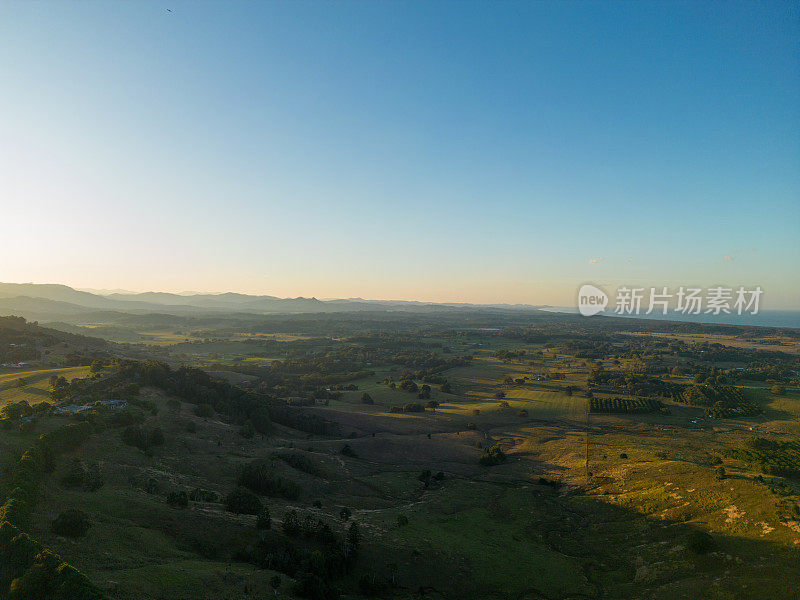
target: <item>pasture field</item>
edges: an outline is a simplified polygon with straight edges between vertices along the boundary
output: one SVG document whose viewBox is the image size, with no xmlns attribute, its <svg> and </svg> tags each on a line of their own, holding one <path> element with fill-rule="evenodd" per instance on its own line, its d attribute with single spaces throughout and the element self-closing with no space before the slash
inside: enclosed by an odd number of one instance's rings
<svg viewBox="0 0 800 600">
<path fill-rule="evenodd" d="M 795 479 L 762 473 L 758 466 L 728 457 L 755 435 L 783 441 L 799 434 L 800 394 L 793 384 L 774 394 L 769 383 L 745 380 L 739 386 L 764 409 L 759 415 L 738 419 L 710 419 L 701 408 L 663 399 L 669 411 L 644 414 L 587 414 L 590 373 L 599 368 L 632 372 L 639 359 L 621 356 L 586 359 L 540 343 L 521 343 L 488 332 L 464 338 L 431 338 L 457 355 L 472 355 L 469 364 L 445 369 L 431 385 L 430 399 L 439 405 L 420 412 L 390 412 L 390 408 L 429 401 L 386 384 L 402 380 L 403 364 L 369 365 L 370 375 L 321 389 L 328 396 L 298 410 L 338 425 L 338 433 L 311 433 L 276 423 L 267 435 L 244 436 L 242 422 L 215 412 L 200 417 L 194 399 L 169 397 L 163 390 L 145 386 L 138 393 L 137 423 L 146 430 L 160 429 L 164 442 L 145 451 L 122 442 L 122 429 L 102 426 L 46 475 L 30 530 L 32 536 L 73 564 L 114 599 L 297 598 L 297 577 L 252 563 L 249 554 L 263 535 L 280 535 L 290 510 L 309 520 L 323 520 L 342 539 L 353 520 L 361 526 L 361 553 L 356 567 L 338 576 L 341 598 L 573 600 L 591 598 L 628 600 L 793 599 L 800 562 L 800 486 Z M 210 343 L 159 345 L 158 350 L 173 364 L 205 365 L 228 384 L 253 388 L 264 381 L 243 366 L 280 367 L 282 358 L 253 357 L 248 347 L 229 339 Z M 273 475 L 297 486 L 297 495 L 261 494 L 271 518 L 271 534 L 257 531 L 255 515 L 227 512 L 224 498 L 236 487 L 242 468 L 252 461 L 266 461 Z M 1 375 L 0 402 L 46 387 L 50 374 L 81 378 L 88 367 Z M 3 468 L 39 435 L 70 421 L 47 414 L 36 420 L 34 431 L 9 430 L 2 440 Z M 71 507 L 85 511 L 92 525 L 80 540 L 54 534 L 50 523 Z M 75 459 L 102 472 L 103 485 L 94 491 L 71 488 L 63 483 Z M 199 490 L 211 495 L 180 509 L 167 501 L 169 493 Z M 321 361 L 333 344 L 329 339 L 308 350 L 307 356 Z M 484 460 L 490 448 L 500 448 L 505 459 L 488 467 Z M 386 584 L 379 592 L 361 593 L 364 578 Z M 710 535 L 709 550 L 691 550 L 699 533 Z M 667 381 L 690 386 L 689 375 L 666 375 Z M 20 375 L 31 378 L 25 388 L 14 387 Z M 215 351 L 216 357 L 198 357 L 193 351 Z M 495 351 L 526 352 L 505 359 Z M 302 537 L 292 539 L 301 546 L 312 543 Z M 446 378 L 450 392 L 439 389 Z"/>
<path fill-rule="evenodd" d="M 30 370 L 15 370 L 11 372 L 0 374 L 0 408 L 7 404 L 25 400 L 31 405 L 38 402 L 49 401 L 49 378 L 53 375 L 64 378 L 68 380 L 85 377 L 89 372 L 89 367 L 74 367 Z M 24 380 L 24 385 L 20 386 L 20 379 Z"/>
</svg>

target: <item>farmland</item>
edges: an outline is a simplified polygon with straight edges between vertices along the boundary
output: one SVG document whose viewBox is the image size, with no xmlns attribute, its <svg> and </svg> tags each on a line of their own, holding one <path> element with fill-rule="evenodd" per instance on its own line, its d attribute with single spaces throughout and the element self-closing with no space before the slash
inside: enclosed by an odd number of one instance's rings
<svg viewBox="0 0 800 600">
<path fill-rule="evenodd" d="M 434 598 L 792 598 L 792 575 L 800 565 L 800 486 L 795 473 L 800 393 L 796 382 L 761 380 L 758 349 L 740 349 L 743 365 L 756 358 L 752 380 L 742 370 L 692 358 L 701 346 L 654 352 L 675 340 L 619 335 L 596 356 L 594 336 L 565 331 L 552 341 L 525 341 L 504 330 L 438 331 L 411 336 L 290 337 L 243 343 L 244 336 L 198 344 L 204 355 L 191 360 L 212 376 L 177 369 L 187 357 L 185 342 L 151 346 L 163 364 L 138 362 L 149 346 L 120 344 L 85 358 L 102 364 L 88 380 L 89 367 L 30 370 L 25 388 L 15 387 L 20 373 L 3 375 L 0 397 L 8 404 L 46 392 L 52 374 L 79 381 L 65 388 L 69 398 L 122 396 L 130 405 L 122 411 L 100 406 L 74 418 L 39 412 L 32 429 L 8 433 L 5 456 L 23 452 L 40 434 L 79 422 L 92 422 L 92 433 L 41 478 L 28 529 L 32 537 L 76 567 L 101 593 L 113 598 L 262 598 L 266 594 L 289 598 L 341 597 Z M 687 402 L 682 394 L 699 386 L 728 398 L 745 398 L 759 410 L 732 418 L 713 416 L 714 402 Z M 258 530 L 256 515 L 230 509 L 230 493 L 244 484 L 269 511 L 271 530 Z M 313 572 L 313 560 L 334 560 L 343 541 L 355 522 L 360 533 L 358 559 Z M 86 514 L 90 525 L 80 539 L 54 533 L 52 523 L 73 509 Z M 268 397 L 269 429 L 250 402 Z M 276 559 L 275 546 L 292 553 L 292 565 Z M 288 524 L 298 518 L 300 535 Z M 240 477 L 247 464 L 255 475 Z"/>
</svg>

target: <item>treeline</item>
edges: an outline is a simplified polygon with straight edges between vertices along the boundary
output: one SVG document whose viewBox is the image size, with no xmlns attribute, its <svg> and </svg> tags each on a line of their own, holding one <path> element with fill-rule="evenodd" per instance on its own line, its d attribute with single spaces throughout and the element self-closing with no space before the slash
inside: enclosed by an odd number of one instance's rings
<svg viewBox="0 0 800 600">
<path fill-rule="evenodd" d="M 796 440 L 790 441 L 773 440 L 755 437 L 746 442 L 743 447 L 725 450 L 725 452 L 730 458 L 737 459 L 759 468 L 763 474 L 795 478 L 800 477 L 800 441 Z"/>
<path fill-rule="evenodd" d="M 0 597 L 15 600 L 42 598 L 61 598 L 73 600 L 92 600 L 102 598 L 101 592 L 80 572 L 34 540 L 25 531 L 30 523 L 30 509 L 39 496 L 42 479 L 54 470 L 57 457 L 70 450 L 77 448 L 94 430 L 93 424 L 86 422 L 68 424 L 43 435 L 21 457 L 11 468 L 4 492 L 4 501 L 0 509 Z"/>
</svg>

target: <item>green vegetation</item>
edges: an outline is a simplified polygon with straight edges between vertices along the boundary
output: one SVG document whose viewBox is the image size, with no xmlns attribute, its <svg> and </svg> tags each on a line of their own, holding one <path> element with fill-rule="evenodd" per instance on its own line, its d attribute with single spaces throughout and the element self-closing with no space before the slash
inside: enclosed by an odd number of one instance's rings
<svg viewBox="0 0 800 600">
<path fill-rule="evenodd" d="M 0 520 L 3 559 L 16 566 L 0 569 L 0 597 L 57 597 L 125 599 L 219 597 L 263 598 L 406 597 L 411 593 L 466 598 L 703 598 L 710 588 L 729 598 L 792 598 L 800 517 L 798 489 L 800 400 L 788 366 L 796 359 L 775 352 L 694 342 L 683 325 L 655 323 L 643 331 L 637 321 L 537 319 L 531 324 L 455 325 L 405 316 L 370 330 L 364 318 L 314 321 L 306 316 L 280 321 L 294 335 L 265 339 L 250 332 L 214 330 L 170 345 L 64 347 L 82 367 L 80 378 L 34 364 L 27 375 L 17 371 L 0 392 L 3 472 Z M 45 386 L 43 401 L 6 401 L 6 395 Z M 213 348 L 219 358 L 186 354 Z"/>
</svg>

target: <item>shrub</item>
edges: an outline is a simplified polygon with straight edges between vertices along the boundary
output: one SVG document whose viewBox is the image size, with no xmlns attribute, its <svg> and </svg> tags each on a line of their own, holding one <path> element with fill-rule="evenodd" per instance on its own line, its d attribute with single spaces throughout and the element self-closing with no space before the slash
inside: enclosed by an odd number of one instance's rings
<svg viewBox="0 0 800 600">
<path fill-rule="evenodd" d="M 494 445 L 486 450 L 479 460 L 479 463 L 484 466 L 493 466 L 505 462 L 507 458 L 501 447 L 497 445 Z"/>
<path fill-rule="evenodd" d="M 274 474 L 272 466 L 265 462 L 261 461 L 254 461 L 245 465 L 239 478 L 238 485 L 242 486 L 252 491 L 262 495 L 292 499 L 297 499 L 300 495 L 300 487 L 292 481 L 285 479 Z"/>
<path fill-rule="evenodd" d="M 226 510 L 236 514 L 248 514 L 257 515 L 262 509 L 262 504 L 258 495 L 243 487 L 238 487 L 229 493 L 225 500 Z"/>
<path fill-rule="evenodd" d="M 710 534 L 702 531 L 694 531 L 687 536 L 686 545 L 689 550 L 697 554 L 706 554 L 715 549 L 716 543 Z"/>
<path fill-rule="evenodd" d="M 151 430 L 138 426 L 128 426 L 121 434 L 122 440 L 125 444 L 136 447 L 147 454 L 152 446 L 164 445 L 164 435 L 160 428 L 155 428 Z"/>
<path fill-rule="evenodd" d="M 253 438 L 255 434 L 255 430 L 252 422 L 248 420 L 245 422 L 240 431 L 240 433 L 244 438 L 249 439 Z"/>
<path fill-rule="evenodd" d="M 288 535 L 297 535 L 301 530 L 300 520 L 297 512 L 293 509 L 288 511 L 284 516 L 283 523 L 283 531 Z"/>
<path fill-rule="evenodd" d="M 345 444 L 341 450 L 339 451 L 342 455 L 354 458 L 358 458 L 356 453 L 349 444 Z"/>
<path fill-rule="evenodd" d="M 189 499 L 187 493 L 182 490 L 180 491 L 172 491 L 167 494 L 167 503 L 174 507 L 180 508 L 184 508 L 188 507 L 188 501 Z"/>
<path fill-rule="evenodd" d="M 51 524 L 51 531 L 58 535 L 69 537 L 80 537 L 86 534 L 90 524 L 85 514 L 77 509 L 68 509 L 60 514 Z"/>
<path fill-rule="evenodd" d="M 269 509 L 265 506 L 258 514 L 256 524 L 257 529 L 262 530 L 267 530 L 271 528 L 271 517 Z"/>
<path fill-rule="evenodd" d="M 398 514 L 396 520 L 398 527 L 403 527 L 408 525 L 409 521 L 407 517 L 403 514 Z"/>
<path fill-rule="evenodd" d="M 78 488 L 87 491 L 95 491 L 101 488 L 104 483 L 103 477 L 98 465 L 84 465 L 79 458 L 75 457 L 71 463 L 67 473 L 61 482 L 64 487 L 71 488 Z"/>
<path fill-rule="evenodd" d="M 196 406 L 194 410 L 195 415 L 202 418 L 213 418 L 215 413 L 214 409 L 212 405 L 207 403 L 201 403 Z"/>
<path fill-rule="evenodd" d="M 198 488 L 195 488 L 189 495 L 189 499 L 195 502 L 216 502 L 218 498 L 216 493 L 214 492 Z"/>
</svg>

